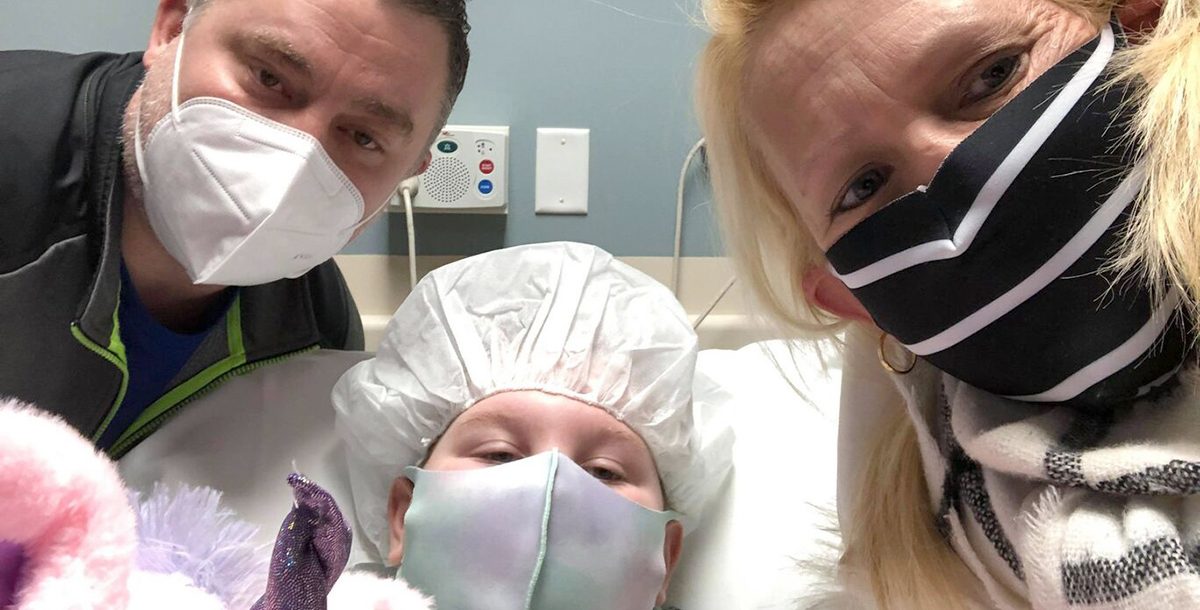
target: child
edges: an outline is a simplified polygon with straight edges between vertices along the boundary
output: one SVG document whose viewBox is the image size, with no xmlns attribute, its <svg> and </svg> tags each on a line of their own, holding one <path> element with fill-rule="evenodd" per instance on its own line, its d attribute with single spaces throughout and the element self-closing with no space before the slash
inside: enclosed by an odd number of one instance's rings
<svg viewBox="0 0 1200 610">
<path fill-rule="evenodd" d="M 347 446 L 355 512 L 369 562 L 399 567 L 399 576 L 445 609 L 550 608 L 648 610 L 664 603 L 670 579 L 682 551 L 683 536 L 729 471 L 732 434 L 715 405 L 692 399 L 698 340 L 678 302 L 666 288 L 595 247 L 568 242 L 503 249 L 448 265 L 427 276 L 395 314 L 377 357 L 348 371 L 333 389 L 338 431 Z"/>
</svg>

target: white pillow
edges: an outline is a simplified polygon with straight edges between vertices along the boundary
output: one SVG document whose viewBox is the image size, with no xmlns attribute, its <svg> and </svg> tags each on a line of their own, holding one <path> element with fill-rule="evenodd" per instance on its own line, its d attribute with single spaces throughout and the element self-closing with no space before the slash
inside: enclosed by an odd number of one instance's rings
<svg viewBox="0 0 1200 610">
<path fill-rule="evenodd" d="M 708 350 L 701 352 L 697 368 L 723 384 L 725 390 L 734 393 L 733 422 L 736 438 L 733 476 L 715 505 L 709 507 L 705 521 L 685 541 L 684 557 L 671 588 L 670 603 L 684 610 L 793 609 L 815 581 L 801 570 L 796 562 L 829 552 L 825 546 L 835 541 L 824 529 L 835 525 L 833 513 L 836 492 L 837 420 L 841 372 L 837 358 L 824 363 L 813 348 L 790 350 L 785 342 L 768 341 L 736 350 Z"/>
</svg>

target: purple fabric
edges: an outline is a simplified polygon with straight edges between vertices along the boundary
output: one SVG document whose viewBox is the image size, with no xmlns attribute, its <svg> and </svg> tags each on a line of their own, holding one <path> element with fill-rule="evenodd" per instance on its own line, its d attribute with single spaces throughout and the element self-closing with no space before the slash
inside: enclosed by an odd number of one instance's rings
<svg viewBox="0 0 1200 610">
<path fill-rule="evenodd" d="M 257 601 L 252 610 L 326 610 L 327 596 L 347 564 L 351 546 L 351 533 L 336 503 L 328 493 L 301 475 L 292 473 L 287 481 L 293 488 L 296 505 L 283 522 L 273 551 L 266 594 Z"/>
<path fill-rule="evenodd" d="M 18 583 L 22 568 L 26 559 L 22 547 L 14 543 L 0 540 L 0 608 L 4 608 L 15 604 Z"/>
<path fill-rule="evenodd" d="M 218 597 L 228 609 L 247 610 L 260 597 L 265 589 L 270 559 L 256 539 L 258 528 L 238 520 L 233 512 L 221 506 L 221 494 L 213 489 L 187 486 L 170 486 L 156 483 L 149 495 L 130 494 L 130 504 L 136 507 L 139 541 L 136 564 L 139 570 L 157 574 L 174 574 L 190 579 L 194 586 Z"/>
</svg>

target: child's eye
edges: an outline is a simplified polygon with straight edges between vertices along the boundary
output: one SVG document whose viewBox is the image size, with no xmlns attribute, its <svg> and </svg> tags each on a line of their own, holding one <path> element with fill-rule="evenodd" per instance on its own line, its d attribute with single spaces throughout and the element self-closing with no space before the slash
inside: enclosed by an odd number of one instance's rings
<svg viewBox="0 0 1200 610">
<path fill-rule="evenodd" d="M 484 460 L 496 464 L 505 464 L 521 459 L 515 453 L 508 451 L 491 451 L 478 456 Z"/>
<path fill-rule="evenodd" d="M 615 483 L 624 481 L 624 477 L 619 473 L 613 470 L 599 466 L 590 466 L 585 470 L 595 478 L 606 483 Z"/>
</svg>

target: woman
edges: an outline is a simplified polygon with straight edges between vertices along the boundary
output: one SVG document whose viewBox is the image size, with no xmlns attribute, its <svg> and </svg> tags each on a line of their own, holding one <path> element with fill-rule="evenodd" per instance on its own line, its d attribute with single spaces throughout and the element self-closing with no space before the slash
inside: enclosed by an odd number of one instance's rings
<svg viewBox="0 0 1200 610">
<path fill-rule="evenodd" d="M 721 485 L 731 464 L 731 431 L 714 412 L 719 396 L 692 395 L 698 340 L 681 308 L 668 289 L 595 247 L 567 242 L 516 247 L 480 255 L 440 268 L 421 281 L 394 316 L 377 357 L 354 367 L 341 378 L 333 392 L 339 434 L 346 444 L 356 517 L 372 563 L 400 566 L 397 577 L 434 599 L 438 608 L 649 610 L 664 604 L 672 574 L 682 551 L 684 530 L 697 524 L 701 510 Z"/>
<path fill-rule="evenodd" d="M 1200 174 L 1194 161 L 1200 140 L 1200 2 L 1073 0 L 708 0 L 706 14 L 715 34 L 702 60 L 699 96 L 712 173 L 731 252 L 754 293 L 774 318 L 796 330 L 830 330 L 852 321 L 851 344 L 874 342 L 894 385 L 891 402 L 877 391 L 865 405 L 848 362 L 839 479 L 856 490 L 839 498 L 844 550 L 839 570 L 848 589 L 883 607 L 1192 607 L 1200 603 L 1195 554 L 1200 462 L 1194 322 L 1200 301 Z"/>
</svg>

